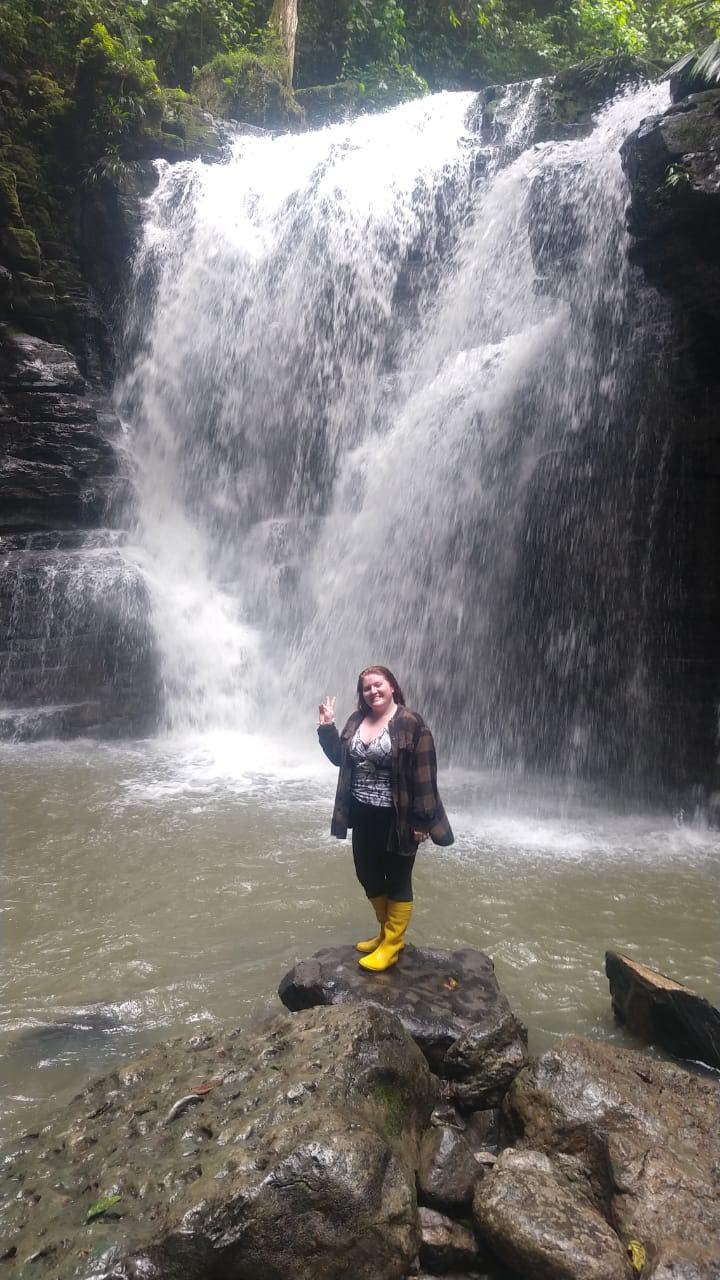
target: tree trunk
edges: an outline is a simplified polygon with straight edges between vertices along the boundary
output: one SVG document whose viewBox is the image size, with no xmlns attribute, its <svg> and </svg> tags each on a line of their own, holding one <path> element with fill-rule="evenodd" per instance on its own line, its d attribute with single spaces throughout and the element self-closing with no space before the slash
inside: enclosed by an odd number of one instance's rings
<svg viewBox="0 0 720 1280">
<path fill-rule="evenodd" d="M 292 85 L 294 68 L 295 52 L 295 42 L 298 23 L 298 0 L 274 0 L 270 21 L 271 28 L 276 31 L 282 43 L 286 54 L 288 65 L 288 77 L 290 85 Z"/>
</svg>

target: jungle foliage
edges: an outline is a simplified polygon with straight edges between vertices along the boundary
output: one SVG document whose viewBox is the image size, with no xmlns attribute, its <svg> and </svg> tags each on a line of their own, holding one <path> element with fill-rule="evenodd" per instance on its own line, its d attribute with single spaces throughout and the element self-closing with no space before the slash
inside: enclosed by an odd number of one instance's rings
<svg viewBox="0 0 720 1280">
<path fill-rule="evenodd" d="M 4 0 L 0 8 L 0 152 L 8 136 L 35 151 L 51 150 L 72 135 L 78 169 L 93 167 L 103 156 L 136 150 L 135 143 L 173 125 L 190 103 L 255 123 L 291 121 L 299 116 L 279 41 L 269 26 L 273 0 Z M 662 68 L 693 48 L 704 48 L 720 34 L 720 0 L 503 0 L 300 0 L 294 79 L 295 88 L 343 83 L 355 103 L 381 106 L 440 87 L 466 88 L 544 73 L 611 55 L 632 55 Z"/>
<path fill-rule="evenodd" d="M 433 85 L 466 85 L 556 70 L 578 61 L 626 52 L 659 63 L 671 62 L 693 47 L 703 48 L 720 33 L 720 1 L 708 0 L 512 0 L 300 0 L 295 84 L 301 86 L 372 77 L 400 78 L 412 93 L 421 78 Z M 87 40 L 99 44 L 98 26 L 104 28 L 108 60 L 127 70 L 137 92 L 152 75 L 158 84 L 192 90 L 194 71 L 218 56 L 247 51 L 261 57 L 266 49 L 271 0 L 4 0 L 0 10 L 0 61 L 8 72 L 23 68 L 51 77 L 66 93 L 72 90 L 78 66 L 92 59 Z"/>
</svg>

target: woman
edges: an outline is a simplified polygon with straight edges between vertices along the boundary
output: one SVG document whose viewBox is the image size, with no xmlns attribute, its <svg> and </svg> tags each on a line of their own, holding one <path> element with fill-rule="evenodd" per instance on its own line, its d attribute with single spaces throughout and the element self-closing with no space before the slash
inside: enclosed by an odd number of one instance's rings
<svg viewBox="0 0 720 1280">
<path fill-rule="evenodd" d="M 380 931 L 374 938 L 355 944 L 362 955 L 359 964 L 370 971 L 383 971 L 397 962 L 412 911 L 412 872 L 418 845 L 429 837 L 438 845 L 452 845 L 454 837 L 437 790 L 435 752 L 432 735 L 420 716 L 405 707 L 404 696 L 395 677 L 385 666 L 371 666 L 360 673 L 357 684 L 358 707 L 339 734 L 335 722 L 335 698 L 328 695 L 319 708 L 318 735 L 322 749 L 333 764 L 340 767 L 331 831 L 337 838 L 344 838 L 351 827 L 355 871 L 376 913 Z"/>
</svg>

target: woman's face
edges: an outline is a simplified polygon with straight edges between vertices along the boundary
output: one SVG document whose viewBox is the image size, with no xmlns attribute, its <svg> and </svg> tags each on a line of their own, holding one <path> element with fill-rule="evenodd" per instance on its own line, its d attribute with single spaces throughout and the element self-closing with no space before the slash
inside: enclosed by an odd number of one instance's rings
<svg viewBox="0 0 720 1280">
<path fill-rule="evenodd" d="M 393 690 L 391 685 L 380 672 L 372 672 L 363 677 L 362 690 L 364 701 L 374 715 L 379 716 L 385 714 L 393 704 Z"/>
</svg>

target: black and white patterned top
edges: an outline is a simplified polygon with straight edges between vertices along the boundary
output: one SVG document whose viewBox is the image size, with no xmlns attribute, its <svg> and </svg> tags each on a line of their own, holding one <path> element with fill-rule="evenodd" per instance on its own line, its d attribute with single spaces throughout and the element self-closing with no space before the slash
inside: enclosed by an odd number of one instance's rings
<svg viewBox="0 0 720 1280">
<path fill-rule="evenodd" d="M 391 780 L 392 745 L 387 725 L 371 742 L 365 744 L 360 735 L 359 726 L 350 744 L 350 755 L 352 763 L 352 795 L 361 803 L 389 809 L 393 804 Z"/>
</svg>

